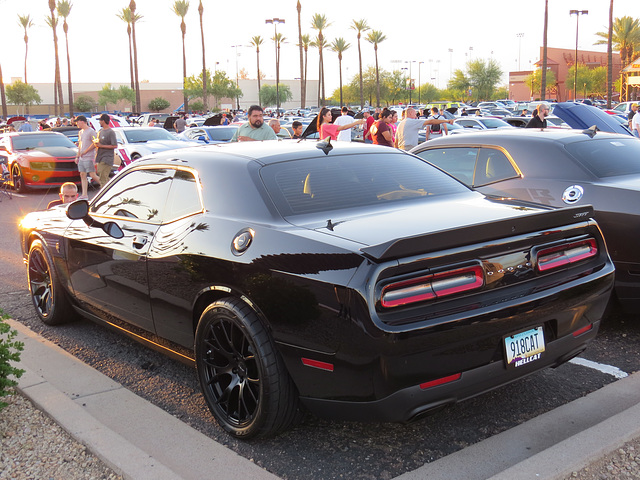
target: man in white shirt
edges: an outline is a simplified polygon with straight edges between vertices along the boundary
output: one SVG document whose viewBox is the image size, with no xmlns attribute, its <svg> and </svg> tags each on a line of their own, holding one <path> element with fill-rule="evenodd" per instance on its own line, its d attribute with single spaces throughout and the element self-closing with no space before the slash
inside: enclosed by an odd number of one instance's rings
<svg viewBox="0 0 640 480">
<path fill-rule="evenodd" d="M 638 110 L 638 105 L 634 103 L 635 109 L 635 113 L 632 118 L 631 122 L 631 126 L 632 132 L 636 137 L 640 137 L 640 110 Z"/>
<path fill-rule="evenodd" d="M 348 108 L 344 105 L 341 110 L 341 116 L 337 118 L 334 122 L 334 124 L 343 126 L 354 122 L 354 119 L 348 113 Z M 349 128 L 339 132 L 337 136 L 337 141 L 346 141 L 350 142 L 352 138 L 351 131 L 353 129 Z"/>
</svg>

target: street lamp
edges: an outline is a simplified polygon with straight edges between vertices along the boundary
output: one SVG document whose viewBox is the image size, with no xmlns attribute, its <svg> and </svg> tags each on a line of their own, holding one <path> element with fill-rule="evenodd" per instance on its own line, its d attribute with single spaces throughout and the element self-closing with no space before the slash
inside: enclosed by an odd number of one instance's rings
<svg viewBox="0 0 640 480">
<path fill-rule="evenodd" d="M 277 39 L 277 25 L 286 23 L 284 19 L 276 18 L 271 19 L 266 19 L 265 24 L 274 24 L 274 40 L 275 44 L 276 64 L 276 117 L 279 118 L 280 114 L 279 109 L 280 105 L 279 100 L 279 49 L 278 47 L 279 43 Z"/>
<path fill-rule="evenodd" d="M 238 63 L 238 52 L 237 48 L 243 46 L 241 45 L 232 45 L 231 48 L 235 48 L 236 66 L 236 88 L 239 89 L 239 82 Z M 238 95 L 236 96 L 237 110 L 240 110 L 239 101 L 239 97 Z"/>
<path fill-rule="evenodd" d="M 401 67 L 401 71 L 402 69 L 404 71 L 405 83 L 405 94 L 406 96 L 407 84 L 407 75 L 408 67 Z M 406 97 L 403 96 L 403 101 L 406 101 Z"/>
<path fill-rule="evenodd" d="M 449 79 L 451 80 L 452 74 L 452 57 L 453 49 L 451 48 L 449 48 L 448 51 L 450 55 L 450 75 Z"/>
<path fill-rule="evenodd" d="M 570 16 L 576 14 L 576 43 L 575 50 L 574 73 L 574 101 L 576 100 L 577 94 L 577 77 L 578 55 L 578 35 L 579 15 L 588 15 L 588 10 L 570 10 Z"/>
<path fill-rule="evenodd" d="M 518 71 L 521 71 L 521 66 L 520 62 L 521 56 L 521 39 L 523 38 L 524 34 L 525 33 L 517 33 L 516 36 L 519 40 L 519 46 L 518 65 Z"/>
<path fill-rule="evenodd" d="M 420 61 L 419 63 L 418 61 L 419 75 L 418 89 L 419 95 L 419 102 L 417 103 L 421 104 L 421 65 L 426 62 L 422 61 Z"/>
</svg>

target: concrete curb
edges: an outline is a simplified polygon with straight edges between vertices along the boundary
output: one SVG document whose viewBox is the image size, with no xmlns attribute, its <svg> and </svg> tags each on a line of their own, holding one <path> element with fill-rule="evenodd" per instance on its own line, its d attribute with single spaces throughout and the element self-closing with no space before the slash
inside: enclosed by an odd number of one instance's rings
<svg viewBox="0 0 640 480">
<path fill-rule="evenodd" d="M 18 381 L 18 389 L 39 408 L 117 473 L 128 479 L 142 480 L 189 479 L 199 480 L 215 471 L 215 477 L 233 480 L 255 479 L 260 480 L 277 480 L 277 477 L 199 432 L 147 401 L 139 397 L 94 369 L 86 365 L 54 344 L 42 338 L 20 323 L 9 320 L 9 325 L 19 333 L 16 339 L 26 344 L 18 367 L 26 371 Z"/>
</svg>

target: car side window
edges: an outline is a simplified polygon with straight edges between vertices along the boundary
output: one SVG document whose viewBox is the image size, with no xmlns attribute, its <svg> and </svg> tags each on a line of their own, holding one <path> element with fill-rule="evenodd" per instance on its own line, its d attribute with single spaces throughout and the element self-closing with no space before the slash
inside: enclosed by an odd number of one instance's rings
<svg viewBox="0 0 640 480">
<path fill-rule="evenodd" d="M 135 219 L 154 224 L 161 224 L 165 214 L 165 205 L 170 189 L 171 181 L 175 171 L 172 169 L 160 168 L 136 169 L 118 177 L 118 179 L 107 188 L 91 206 L 91 212 L 97 214 Z"/>
<path fill-rule="evenodd" d="M 182 170 L 178 170 L 175 174 L 167 200 L 165 213 L 163 222 L 167 223 L 192 214 L 200 212 L 203 210 L 199 192 L 199 186 L 192 172 Z"/>
<path fill-rule="evenodd" d="M 481 148 L 478 155 L 477 163 L 473 186 L 477 187 L 504 180 L 511 178 L 517 177 L 518 173 L 504 153 L 500 150 L 489 148 Z"/>
<path fill-rule="evenodd" d="M 473 183 L 474 173 L 478 148 L 457 147 L 455 148 L 439 148 L 426 150 L 418 153 L 417 155 L 430 163 L 434 164 L 466 185 L 471 187 Z"/>
<path fill-rule="evenodd" d="M 476 127 L 476 125 L 475 121 L 471 120 L 458 120 L 456 123 L 460 124 L 462 127 L 467 128 L 472 128 Z"/>
</svg>

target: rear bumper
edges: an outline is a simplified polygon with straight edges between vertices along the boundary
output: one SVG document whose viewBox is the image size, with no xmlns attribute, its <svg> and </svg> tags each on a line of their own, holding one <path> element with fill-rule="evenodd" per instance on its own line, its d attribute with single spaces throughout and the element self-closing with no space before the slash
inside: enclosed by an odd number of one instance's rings
<svg viewBox="0 0 640 480">
<path fill-rule="evenodd" d="M 409 422 L 434 409 L 465 400 L 510 383 L 548 367 L 555 367 L 569 360 L 584 351 L 588 343 L 595 338 L 601 321 L 595 321 L 592 329 L 576 337 L 568 335 L 549 343 L 543 356 L 538 360 L 513 370 L 505 368 L 504 362 L 497 361 L 462 373 L 460 378 L 449 383 L 425 389 L 417 385 L 401 389 L 386 397 L 375 401 L 345 401 L 301 397 L 302 402 L 312 413 L 324 417 L 342 420 L 394 422 Z"/>
</svg>

